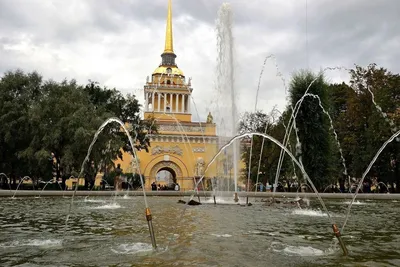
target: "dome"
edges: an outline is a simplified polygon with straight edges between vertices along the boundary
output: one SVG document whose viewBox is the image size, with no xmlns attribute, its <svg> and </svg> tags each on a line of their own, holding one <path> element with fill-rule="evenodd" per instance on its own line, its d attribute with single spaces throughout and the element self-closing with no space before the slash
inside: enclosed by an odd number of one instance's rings
<svg viewBox="0 0 400 267">
<path fill-rule="evenodd" d="M 178 67 L 174 66 L 160 66 L 153 72 L 153 76 L 155 74 L 168 74 L 179 75 L 184 77 L 184 74 Z"/>
</svg>

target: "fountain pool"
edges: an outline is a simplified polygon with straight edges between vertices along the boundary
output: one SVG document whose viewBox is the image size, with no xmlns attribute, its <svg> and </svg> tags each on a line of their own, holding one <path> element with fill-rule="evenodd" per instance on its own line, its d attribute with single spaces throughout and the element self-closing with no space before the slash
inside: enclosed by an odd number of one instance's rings
<svg viewBox="0 0 400 267">
<path fill-rule="evenodd" d="M 65 217 L 70 202 L 70 198 L 29 198 L 19 197 L 15 199 L 5 198 L 1 199 L 0 228 L 0 258 L 1 266 L 322 266 L 361 266 L 400 266 L 400 253 L 397 248 L 400 241 L 399 210 L 400 202 L 386 201 L 369 201 L 361 200 L 355 203 L 343 238 L 349 250 L 349 256 L 344 257 L 328 224 L 326 214 L 319 210 L 316 200 L 312 201 L 310 209 L 299 210 L 294 207 L 269 207 L 260 201 L 254 202 L 252 207 L 244 207 L 237 205 L 205 205 L 188 207 L 181 221 L 182 205 L 177 203 L 178 197 L 149 197 L 148 202 L 152 208 L 154 229 L 157 237 L 158 252 L 153 252 L 146 221 L 143 215 L 144 206 L 143 197 L 133 197 L 125 200 L 122 196 L 116 199 L 108 197 L 92 197 L 92 202 L 87 202 L 84 197 L 76 197 L 73 211 L 68 226 L 64 242 L 63 237 Z M 343 200 L 326 200 L 326 205 L 340 225 L 344 218 L 348 203 Z"/>
</svg>

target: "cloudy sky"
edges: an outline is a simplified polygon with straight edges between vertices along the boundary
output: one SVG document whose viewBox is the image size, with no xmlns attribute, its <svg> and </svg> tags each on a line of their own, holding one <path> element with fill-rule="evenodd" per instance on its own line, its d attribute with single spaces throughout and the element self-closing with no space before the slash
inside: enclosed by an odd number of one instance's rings
<svg viewBox="0 0 400 267">
<path fill-rule="evenodd" d="M 275 104 L 283 111 L 287 96 L 282 80 L 288 83 L 293 72 L 308 67 L 316 71 L 328 67 L 340 66 L 351 68 L 355 63 L 364 66 L 373 62 L 394 72 L 400 72 L 400 15 L 400 0 L 365 1 L 361 0 L 338 1 L 334 0 L 275 0 L 231 0 L 231 4 L 234 14 L 235 66 L 240 112 L 254 110 L 257 85 L 265 57 L 273 54 L 275 59 L 267 60 L 261 83 L 258 105 L 259 110 L 270 111 Z M 110 87 L 115 87 L 125 93 L 135 93 L 143 103 L 143 84 L 160 62 L 164 46 L 167 0 L 0 0 L 0 75 L 6 71 L 20 68 L 27 72 L 37 70 L 47 79 L 58 80 L 74 78 L 83 84 L 92 79 Z M 212 103 L 215 89 L 217 53 L 215 28 L 218 10 L 224 0 L 173 0 L 174 50 L 178 57 L 177 64 L 192 81 L 194 98 L 203 121 Z M 346 70 L 329 71 L 325 75 L 333 82 L 349 79 Z M 277 67 L 282 76 L 277 75 Z"/>
</svg>

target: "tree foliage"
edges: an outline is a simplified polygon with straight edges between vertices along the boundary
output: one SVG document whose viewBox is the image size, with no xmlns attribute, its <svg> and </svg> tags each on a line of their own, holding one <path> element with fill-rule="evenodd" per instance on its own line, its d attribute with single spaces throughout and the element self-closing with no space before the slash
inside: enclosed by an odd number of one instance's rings
<svg viewBox="0 0 400 267">
<path fill-rule="evenodd" d="M 133 144 L 136 149 L 146 149 L 150 145 L 147 131 L 158 131 L 153 121 L 141 121 L 139 114 L 140 105 L 134 95 L 125 96 L 115 89 L 102 88 L 98 83 L 90 81 L 86 86 L 78 85 L 75 80 L 58 82 L 52 81 L 44 81 L 38 73 L 25 73 L 19 70 L 14 72 L 6 72 L 0 81 L 0 145 L 0 171 L 12 176 L 28 175 L 50 179 L 51 175 L 51 163 L 50 154 L 54 154 L 60 164 L 64 180 L 72 175 L 77 176 L 92 141 L 99 127 L 107 118 L 116 117 L 128 126 L 130 134 L 137 142 Z M 113 167 L 113 160 L 122 157 L 121 148 L 132 153 L 132 148 L 125 134 L 117 123 L 111 123 L 99 134 L 89 158 L 94 161 L 98 169 L 104 170 Z"/>
<path fill-rule="evenodd" d="M 335 164 L 332 160 L 333 158 L 332 142 L 329 129 L 329 120 L 319 104 L 318 99 L 311 97 L 306 97 L 302 102 L 296 118 L 296 122 L 298 130 L 298 134 L 301 145 L 300 157 L 304 166 L 305 170 L 317 188 L 321 188 L 326 184 L 331 182 L 334 175 L 333 171 Z M 325 81 L 322 74 L 316 75 L 309 71 L 301 71 L 293 75 L 290 85 L 290 98 L 291 104 L 294 108 L 297 103 L 307 91 L 312 94 L 317 95 L 320 99 L 322 105 L 325 109 L 329 109 L 329 102 L 327 89 L 328 85 Z"/>
<path fill-rule="evenodd" d="M 256 183 L 258 178 L 258 182 L 266 183 L 267 182 L 273 183 L 274 178 L 279 157 L 280 149 L 275 143 L 267 139 L 263 142 L 264 137 L 258 136 L 253 136 L 252 150 L 250 146 L 251 142 L 251 138 L 248 138 L 247 146 L 242 150 L 242 159 L 245 163 L 245 167 L 243 171 L 243 177 L 248 177 L 249 168 L 251 168 L 250 178 L 253 183 Z M 286 116 L 279 117 L 279 115 L 275 109 L 269 114 L 259 111 L 252 113 L 245 113 L 242 118 L 239 124 L 239 129 L 241 133 L 248 132 L 255 132 L 269 135 L 281 141 L 285 133 L 285 124 L 284 120 Z M 293 175 L 293 170 L 290 166 L 290 162 L 286 157 L 282 169 L 282 173 L 289 175 Z M 250 154 L 251 156 L 251 167 L 250 165 Z"/>
<path fill-rule="evenodd" d="M 335 103 L 342 103 L 333 107 L 332 111 L 335 115 L 335 128 L 337 129 L 342 145 L 349 171 L 352 176 L 360 177 L 366 169 L 368 165 L 384 142 L 396 131 L 396 127 L 400 122 L 399 112 L 400 102 L 400 75 L 392 73 L 383 68 L 378 68 L 375 64 L 371 64 L 365 68 L 356 65 L 350 72 L 350 84 L 330 85 L 330 93 Z M 394 141 L 385 149 L 375 163 L 369 175 L 371 177 L 376 177 L 380 180 L 386 182 L 392 182 L 397 179 L 399 185 L 398 163 L 393 166 L 393 158 L 397 163 L 399 158 L 398 142 Z"/>
<path fill-rule="evenodd" d="M 397 130 L 400 123 L 400 74 L 394 74 L 384 68 L 378 68 L 375 64 L 371 64 L 365 68 L 357 65 L 350 72 L 350 79 L 349 83 L 333 84 L 327 84 L 322 75 L 317 75 L 307 71 L 301 71 L 294 74 L 290 84 L 290 101 L 292 107 L 288 106 L 281 116 L 272 123 L 270 116 L 262 112 L 246 113 L 240 124 L 240 129 L 245 132 L 249 131 L 266 132 L 282 142 L 284 134 L 284 127 L 287 123 L 298 100 L 302 98 L 306 90 L 310 86 L 308 93 L 318 95 L 325 110 L 329 113 L 340 144 L 339 148 L 333 134 L 328 116 L 322 112 L 317 99 L 312 97 L 305 97 L 297 115 L 296 122 L 301 147 L 301 151 L 291 151 L 302 159 L 305 169 L 317 187 L 321 189 L 342 178 L 344 171 L 343 162 L 340 156 L 341 151 L 345 161 L 348 176 L 360 178 L 374 156 L 386 140 Z M 399 141 L 392 141 L 382 153 L 368 174 L 367 179 L 375 177 L 380 181 L 387 183 L 395 182 L 400 186 L 400 179 L 399 170 L 400 166 Z M 270 179 L 276 171 L 276 165 L 279 158 L 280 148 L 275 149 L 265 142 L 260 171 Z M 255 136 L 253 142 L 253 152 L 251 160 L 251 177 L 254 182 L 257 175 L 258 165 L 262 142 Z M 290 176 L 295 169 L 286 155 L 283 163 L 280 179 Z M 246 177 L 249 169 L 250 149 L 245 148 L 242 157 L 246 165 Z M 293 130 L 289 142 L 294 149 L 296 144 L 295 132 Z M 296 176 L 302 175 L 297 170 Z"/>
</svg>

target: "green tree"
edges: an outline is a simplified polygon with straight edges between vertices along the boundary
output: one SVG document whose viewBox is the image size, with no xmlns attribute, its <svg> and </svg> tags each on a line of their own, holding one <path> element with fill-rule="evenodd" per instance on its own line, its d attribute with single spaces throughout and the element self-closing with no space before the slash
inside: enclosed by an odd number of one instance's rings
<svg viewBox="0 0 400 267">
<path fill-rule="evenodd" d="M 32 106 L 43 97 L 41 90 L 42 82 L 42 78 L 38 73 L 34 72 L 27 74 L 20 70 L 13 72 L 6 72 L 0 80 L 0 160 L 0 172 L 4 172 L 12 179 L 15 185 L 16 176 L 25 175 L 29 173 L 29 164 L 36 164 L 29 159 L 25 159 L 21 156 L 21 152 L 28 146 L 33 137 L 31 133 L 32 129 L 29 122 L 29 113 Z"/>
<path fill-rule="evenodd" d="M 354 69 L 350 70 L 351 77 L 350 82 L 351 87 L 355 92 L 357 101 L 355 101 L 358 107 L 358 117 L 351 113 L 348 114 L 359 126 L 357 139 L 358 153 L 363 154 L 356 163 L 354 167 L 357 176 L 361 176 L 377 151 L 388 138 L 393 134 L 396 129 L 395 125 L 399 125 L 400 121 L 398 116 L 400 101 L 400 75 L 391 73 L 386 68 L 379 68 L 374 64 L 370 64 L 366 68 L 356 65 Z M 370 175 L 378 177 L 381 181 L 393 183 L 395 179 L 399 184 L 400 180 L 397 167 L 393 167 L 392 160 L 398 161 L 399 157 L 399 142 L 395 141 L 389 144 L 374 164 L 372 171 Z M 352 155 L 357 158 L 357 154 Z"/>
<path fill-rule="evenodd" d="M 296 123 L 298 130 L 298 134 L 301 145 L 301 151 L 300 155 L 305 169 L 316 187 L 323 190 L 324 186 L 331 184 L 334 180 L 335 176 L 335 167 L 337 162 L 333 153 L 333 144 L 331 134 L 329 130 L 330 127 L 328 119 L 322 110 L 317 99 L 309 97 L 305 97 L 296 118 Z M 309 86 L 310 86 L 308 93 L 318 95 L 324 108 L 327 110 L 329 109 L 329 102 L 327 90 L 327 85 L 322 74 L 316 75 L 309 71 L 301 71 L 293 75 L 290 85 L 290 100 L 293 107 L 295 107 L 297 102 L 302 98 Z"/>
<path fill-rule="evenodd" d="M 277 165 L 281 148 L 266 138 L 263 145 L 263 138 L 259 136 L 253 136 L 253 145 L 251 153 L 251 167 L 250 162 L 251 138 L 248 138 L 246 143 L 249 144 L 242 149 L 242 159 L 245 163 L 245 167 L 242 171 L 247 180 L 249 168 L 251 168 L 250 179 L 254 184 L 257 180 L 257 175 L 259 180 L 258 181 L 263 183 L 270 182 L 271 184 L 274 182 Z M 241 133 L 248 132 L 252 132 L 265 133 L 277 139 L 282 142 L 285 131 L 283 119 L 285 117 L 279 117 L 275 110 L 269 114 L 263 113 L 261 110 L 253 113 L 246 112 L 243 116 L 239 124 L 239 130 Z M 286 175 L 293 175 L 293 169 L 291 168 L 289 160 L 287 156 L 282 167 L 282 172 Z M 262 151 L 261 160 L 260 159 L 261 150 Z"/>
<path fill-rule="evenodd" d="M 2 148 L 0 152 L 0 163 L 1 171 L 13 176 L 20 175 L 28 175 L 49 179 L 51 175 L 51 163 L 50 154 L 54 154 L 61 167 L 64 181 L 71 175 L 78 175 L 83 161 L 94 136 L 99 127 L 107 118 L 114 117 L 120 118 L 130 130 L 132 137 L 136 139 L 135 149 L 146 149 L 150 145 L 147 132 L 157 133 L 157 129 L 153 120 L 141 121 L 139 114 L 140 105 L 133 95 L 125 96 L 115 89 L 100 88 L 97 83 L 91 82 L 86 86 L 78 85 L 74 80 L 60 82 L 49 81 L 43 82 L 41 76 L 34 72 L 26 74 L 20 71 L 6 73 L 0 80 L 0 122 L 2 126 L 0 130 L 0 144 Z M 128 139 L 117 124 L 113 123 L 108 125 L 98 136 L 97 141 L 93 147 L 90 160 L 95 161 L 97 166 L 101 165 L 108 166 L 118 157 L 122 157 L 121 148 L 132 152 L 132 148 L 128 144 Z"/>
</svg>

